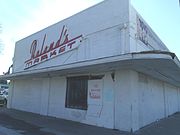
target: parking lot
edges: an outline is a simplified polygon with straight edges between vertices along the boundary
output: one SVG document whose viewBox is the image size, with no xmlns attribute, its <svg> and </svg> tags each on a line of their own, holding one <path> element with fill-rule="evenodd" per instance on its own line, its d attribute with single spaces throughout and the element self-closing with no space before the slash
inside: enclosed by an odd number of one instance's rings
<svg viewBox="0 0 180 135">
<path fill-rule="evenodd" d="M 6 109 L 5 107 L 1 107 L 0 110 L 0 135 L 101 135 L 153 135 L 180 135 L 180 113 L 177 113 L 172 116 L 154 123 L 146 127 L 145 127 L 134 133 L 123 132 L 116 130 L 107 129 L 88 125 L 66 120 L 43 116 L 36 114 L 19 111 L 11 109 Z"/>
</svg>

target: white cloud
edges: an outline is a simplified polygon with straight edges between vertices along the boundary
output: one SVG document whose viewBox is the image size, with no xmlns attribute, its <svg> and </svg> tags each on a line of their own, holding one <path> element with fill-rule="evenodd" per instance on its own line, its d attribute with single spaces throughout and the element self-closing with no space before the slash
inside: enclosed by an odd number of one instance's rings
<svg viewBox="0 0 180 135">
<path fill-rule="evenodd" d="M 27 19 L 25 23 L 23 25 L 21 31 L 22 29 L 20 37 L 22 37 L 20 38 L 27 36 L 40 30 L 47 27 L 47 26 L 51 25 L 76 13 L 83 10 L 100 1 L 103 1 L 101 0 L 74 0 L 76 1 L 68 0 L 41 0 L 39 8 L 36 8 L 31 14 L 31 18 Z"/>
</svg>

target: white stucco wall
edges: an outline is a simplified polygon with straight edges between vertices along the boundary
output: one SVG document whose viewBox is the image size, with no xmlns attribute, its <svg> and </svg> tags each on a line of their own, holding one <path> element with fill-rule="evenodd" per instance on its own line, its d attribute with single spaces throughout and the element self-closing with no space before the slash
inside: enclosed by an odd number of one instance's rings
<svg viewBox="0 0 180 135">
<path fill-rule="evenodd" d="M 117 129 L 127 131 L 136 130 L 139 128 L 138 125 L 138 103 L 138 88 L 137 83 L 138 77 L 136 72 L 129 70 L 123 70 L 119 71 L 116 71 L 115 78 L 115 118 L 115 129 Z"/>
<path fill-rule="evenodd" d="M 146 75 L 130 70 L 118 70 L 114 72 L 100 73 L 105 75 L 101 81 L 102 83 L 102 102 L 99 107 L 97 106 L 87 105 L 89 106 L 87 110 L 82 110 L 66 108 L 65 109 L 66 88 L 66 77 L 36 78 L 32 79 L 16 80 L 12 81 L 10 86 L 9 95 L 8 107 L 30 112 L 71 120 L 93 125 L 109 128 L 113 128 L 126 131 L 135 131 L 142 127 L 162 118 L 166 117 L 176 112 L 180 111 L 180 90 L 176 87 Z M 98 115 L 95 115 L 94 111 L 98 111 Z"/>
<path fill-rule="evenodd" d="M 151 77 L 134 71 L 128 70 L 121 70 L 116 72 L 115 87 L 115 128 L 121 130 L 129 131 L 133 131 L 137 130 L 142 127 L 163 118 L 173 114 L 174 113 L 179 111 L 180 97 L 178 94 L 179 91 L 178 88 L 166 83 Z"/>
<path fill-rule="evenodd" d="M 178 112 L 179 108 L 178 107 L 179 103 L 179 99 L 180 97 L 177 96 L 179 96 L 178 93 L 178 88 L 173 86 L 169 84 L 164 84 L 165 92 L 166 111 L 165 113 L 167 117 L 168 116 L 174 113 L 174 112 Z"/>
<path fill-rule="evenodd" d="M 174 114 L 172 113 L 178 112 L 179 106 L 178 107 L 180 97 L 178 97 L 178 88 L 166 83 L 161 81 L 142 74 L 139 74 L 139 82 L 138 80 L 139 86 L 139 127 L 143 127 L 144 126 L 160 119 L 168 116 Z"/>
<path fill-rule="evenodd" d="M 165 112 L 164 103 L 164 96 L 163 83 L 155 79 L 150 78 L 147 76 L 140 74 L 139 75 L 139 81 L 138 79 L 139 87 L 139 123 L 139 127 L 142 127 L 146 125 L 163 117 L 164 117 L 164 110 Z"/>
<path fill-rule="evenodd" d="M 9 96 L 8 107 L 10 108 L 14 108 L 19 110 L 31 112 L 55 117 L 60 118 L 64 118 L 64 119 L 76 121 L 92 125 L 95 125 L 108 128 L 114 128 L 114 109 L 113 111 L 114 103 L 114 86 L 113 88 L 114 83 L 111 76 L 111 72 L 107 73 L 101 73 L 105 76 L 101 79 L 102 83 L 102 103 L 100 109 L 95 111 L 100 111 L 99 115 L 97 116 L 93 116 L 90 114 L 94 112 L 94 107 L 89 106 L 87 110 L 72 109 L 68 108 L 65 107 L 66 91 L 66 78 L 65 76 L 61 77 L 41 78 L 28 79 L 20 80 L 15 80 L 11 82 L 10 92 Z"/>
<path fill-rule="evenodd" d="M 25 111 L 27 111 L 35 113 L 40 113 L 41 101 L 41 96 L 42 84 L 42 80 L 36 79 L 34 80 L 18 80 L 14 81 L 14 86 L 12 92 L 12 99 L 9 101 L 13 102 L 11 103 L 11 107 L 14 108 Z"/>
</svg>

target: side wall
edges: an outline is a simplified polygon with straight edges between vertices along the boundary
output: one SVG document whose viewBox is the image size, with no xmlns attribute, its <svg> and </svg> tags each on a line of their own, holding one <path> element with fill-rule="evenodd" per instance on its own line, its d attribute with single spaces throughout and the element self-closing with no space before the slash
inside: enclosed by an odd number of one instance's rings
<svg viewBox="0 0 180 135">
<path fill-rule="evenodd" d="M 180 100 L 179 92 L 180 92 L 178 88 L 169 84 L 139 73 L 138 85 L 139 87 L 138 94 L 139 92 L 139 128 L 151 123 L 160 119 L 168 116 L 171 115 L 176 112 L 180 111 L 179 108 L 179 104 L 180 104 L 179 100 Z"/>
<path fill-rule="evenodd" d="M 180 111 L 180 90 L 176 87 L 156 79 L 151 77 L 134 71 L 128 70 L 121 70 L 116 72 L 115 77 L 115 129 L 123 130 L 128 131 L 134 131 L 138 130 L 138 129 L 158 120 L 169 116 L 176 112 Z"/>
</svg>

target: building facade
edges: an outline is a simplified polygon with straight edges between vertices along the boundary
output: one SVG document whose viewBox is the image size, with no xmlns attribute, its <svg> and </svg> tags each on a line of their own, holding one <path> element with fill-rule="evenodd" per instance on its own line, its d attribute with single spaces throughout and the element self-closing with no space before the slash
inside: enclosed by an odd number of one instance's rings
<svg viewBox="0 0 180 135">
<path fill-rule="evenodd" d="M 13 69 L 12 74 L 1 76 L 1 78 L 11 79 L 11 85 L 9 91 L 9 96 L 8 107 L 20 110 L 76 121 L 83 123 L 114 129 L 129 131 L 134 131 L 144 126 L 174 113 L 180 111 L 180 63 L 175 54 L 170 53 L 168 49 L 131 5 L 128 0 L 106 0 L 71 17 L 61 21 L 17 42 L 15 47 L 15 51 L 13 61 Z"/>
</svg>

